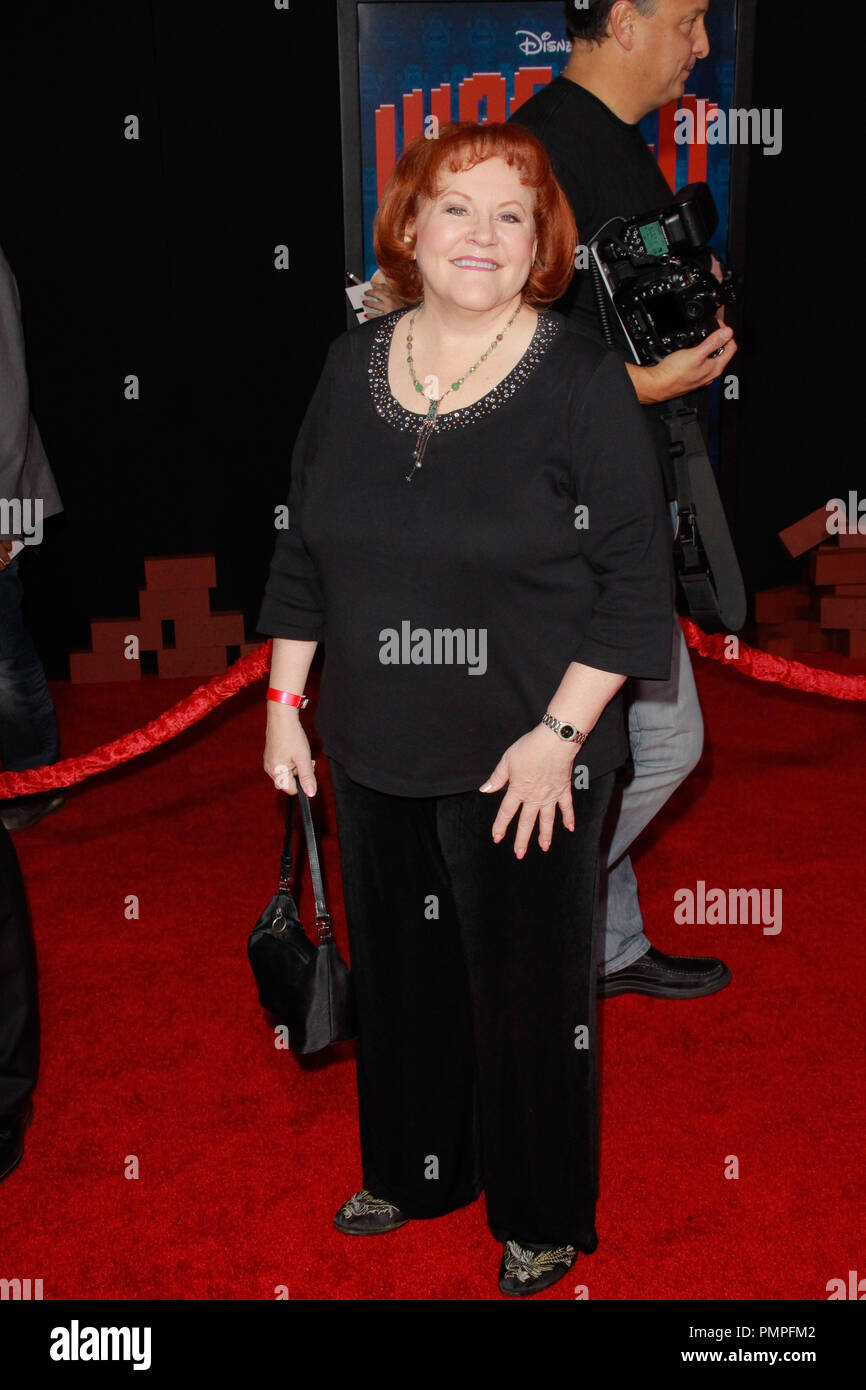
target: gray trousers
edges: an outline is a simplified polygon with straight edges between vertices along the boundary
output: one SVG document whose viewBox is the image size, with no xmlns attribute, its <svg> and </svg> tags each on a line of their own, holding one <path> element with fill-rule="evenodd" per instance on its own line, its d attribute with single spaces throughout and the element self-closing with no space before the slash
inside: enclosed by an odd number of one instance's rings
<svg viewBox="0 0 866 1390">
<path fill-rule="evenodd" d="M 633 680 L 629 687 L 628 727 L 634 774 L 615 790 L 608 830 L 609 845 L 603 863 L 600 887 L 600 972 L 605 975 L 629 965 L 645 953 L 650 943 L 644 932 L 636 879 L 628 852 L 639 835 L 700 760 L 703 743 L 703 722 L 688 651 L 679 622 L 675 615 L 670 676 L 666 682 Z"/>
</svg>

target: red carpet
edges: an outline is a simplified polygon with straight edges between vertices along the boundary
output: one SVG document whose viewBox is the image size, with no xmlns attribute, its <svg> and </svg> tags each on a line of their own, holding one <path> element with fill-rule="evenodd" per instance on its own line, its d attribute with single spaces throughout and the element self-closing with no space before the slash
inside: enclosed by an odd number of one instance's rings
<svg viewBox="0 0 866 1390">
<path fill-rule="evenodd" d="M 333 1211 L 359 1185 L 352 1048 L 326 1065 L 276 1050 L 246 962 L 246 935 L 272 890 L 281 829 L 279 802 L 261 771 L 262 686 L 255 686 L 161 751 L 72 791 L 63 810 L 15 838 L 30 894 L 41 972 L 44 1064 L 24 1162 L 0 1188 L 0 1276 L 43 1279 L 45 1298 L 273 1299 L 281 1284 L 293 1299 L 500 1299 L 494 1283 L 500 1251 L 485 1227 L 483 1204 L 376 1240 L 350 1240 L 331 1228 Z M 579 1284 L 596 1299 L 827 1299 L 826 1282 L 859 1267 L 863 1049 L 858 1020 L 864 947 L 863 792 L 866 740 L 863 707 L 759 685 L 704 660 L 695 661 L 709 739 L 703 763 L 660 820 L 638 866 L 649 937 L 663 950 L 724 956 L 734 971 L 732 986 L 710 999 L 673 1003 L 625 996 L 602 1004 L 602 1189 L 598 1215 L 599 1249 L 542 1298 L 572 1299 Z M 194 681 L 144 681 L 138 686 L 56 688 L 65 755 L 80 753 L 141 723 L 192 688 Z M 700 881 L 710 887 L 782 889 L 783 931 L 771 937 L 758 925 L 675 925 L 673 894 Z M 326 856 L 340 939 L 344 944 L 332 812 L 325 787 Z M 128 895 L 139 898 L 139 920 L 124 916 Z M 739 1179 L 723 1176 L 731 1154 L 739 1160 Z M 139 1159 L 138 1179 L 123 1176 L 131 1154 Z"/>
</svg>

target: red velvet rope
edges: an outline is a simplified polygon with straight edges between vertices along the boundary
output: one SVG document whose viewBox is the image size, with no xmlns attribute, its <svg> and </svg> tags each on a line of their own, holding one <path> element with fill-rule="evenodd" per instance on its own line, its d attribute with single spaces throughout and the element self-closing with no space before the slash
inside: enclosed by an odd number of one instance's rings
<svg viewBox="0 0 866 1390">
<path fill-rule="evenodd" d="M 263 677 L 269 669 L 271 645 L 269 641 L 236 662 L 229 671 L 212 679 L 148 724 L 84 755 L 28 771 L 0 773 L 0 799 L 72 785 L 153 749 L 192 725 L 246 686 Z M 729 657 L 727 649 L 731 639 L 723 634 L 707 635 L 688 619 L 681 620 L 687 644 L 700 655 L 720 661 L 755 679 L 775 682 L 786 687 L 849 700 L 866 701 L 866 676 L 846 676 L 776 657 L 740 642 L 737 657 Z"/>
<path fill-rule="evenodd" d="M 52 765 L 20 772 L 8 772 L 0 775 L 0 799 L 71 785 L 147 752 L 170 739 L 203 718 L 220 704 L 266 674 L 269 668 L 271 643 L 267 642 L 234 663 L 226 673 L 217 676 L 163 713 L 158 718 L 110 743 L 102 745 L 83 756 L 66 759 Z"/>
<path fill-rule="evenodd" d="M 749 646 L 738 639 L 738 654 L 734 657 L 728 655 L 727 648 L 731 638 L 723 634 L 706 634 L 688 619 L 682 618 L 681 623 L 688 646 L 702 656 L 722 662 L 755 679 L 777 683 L 785 687 L 842 699 L 860 701 L 866 700 L 866 676 L 851 676 L 820 669 L 773 655 Z"/>
</svg>

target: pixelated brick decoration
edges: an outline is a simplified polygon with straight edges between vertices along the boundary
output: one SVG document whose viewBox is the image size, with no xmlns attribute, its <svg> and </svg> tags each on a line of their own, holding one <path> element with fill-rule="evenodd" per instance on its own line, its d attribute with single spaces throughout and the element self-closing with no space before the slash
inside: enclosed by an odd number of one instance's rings
<svg viewBox="0 0 866 1390">
<path fill-rule="evenodd" d="M 210 596 L 208 587 L 196 589 L 139 590 L 139 606 L 142 619 L 159 623 L 166 619 L 176 620 L 182 618 L 205 620 L 210 616 Z"/>
<path fill-rule="evenodd" d="M 866 549 L 844 549 L 829 544 L 820 546 L 816 553 L 814 582 L 819 586 L 849 585 L 866 583 Z"/>
<path fill-rule="evenodd" d="M 209 614 L 202 618 L 177 615 L 175 619 L 175 645 L 178 649 L 187 648 L 225 646 L 239 646 L 244 640 L 244 623 L 243 614 L 239 612 L 225 612 L 227 613 Z"/>
<path fill-rule="evenodd" d="M 792 637 L 780 636 L 778 637 L 766 637 L 765 648 L 769 654 L 781 657 L 787 660 L 793 659 L 794 655 L 794 641 Z"/>
<path fill-rule="evenodd" d="M 821 598 L 821 624 L 823 628 L 850 629 L 866 629 L 866 598 L 843 598 L 830 595 Z"/>
<path fill-rule="evenodd" d="M 245 654 L 260 644 L 244 642 L 244 616 L 238 612 L 211 612 L 209 591 L 216 586 L 216 557 L 206 555 L 154 557 L 145 559 L 145 588 L 139 591 L 139 617 L 91 621 L 91 652 L 70 653 L 70 678 L 73 683 L 131 680 L 141 679 L 141 660 L 127 658 L 130 637 L 137 637 L 139 653 L 156 652 L 159 677 L 213 676 L 228 669 L 228 648 L 239 648 Z M 165 645 L 163 627 L 166 622 L 173 624 L 174 646 Z"/>
<path fill-rule="evenodd" d="M 150 591 L 157 590 L 187 590 L 208 589 L 217 586 L 215 557 L 206 555 L 162 557 L 145 560 L 145 588 Z"/>
<path fill-rule="evenodd" d="M 166 649 L 158 654 L 159 675 L 165 678 L 196 676 L 209 676 L 222 673 L 227 669 L 226 652 L 224 644 L 219 646 L 182 649 Z"/>
<path fill-rule="evenodd" d="M 866 536 L 855 529 L 834 535 L 827 532 L 829 514 L 825 505 L 779 533 L 779 537 L 790 555 L 796 557 L 808 553 L 809 584 L 794 584 L 763 591 L 755 595 L 754 606 L 757 645 L 768 652 L 789 658 L 801 654 L 835 651 L 858 660 L 865 655 L 862 634 L 866 626 Z"/>
<path fill-rule="evenodd" d="M 760 592 L 755 597 L 755 620 L 759 623 L 776 624 L 790 620 L 801 619 L 808 617 L 811 601 L 811 595 L 808 585 L 790 585 Z"/>
<path fill-rule="evenodd" d="M 828 515 L 826 507 L 822 506 L 792 525 L 779 532 L 779 538 L 791 556 L 796 558 L 812 548 L 826 541 L 828 537 L 827 527 Z"/>
<path fill-rule="evenodd" d="M 108 655 L 123 653 L 129 638 L 133 636 L 137 638 L 140 650 L 155 651 L 161 646 L 162 636 L 161 623 L 157 621 L 143 621 L 139 619 L 112 619 L 91 621 L 91 642 L 94 653 L 98 652 Z"/>
</svg>

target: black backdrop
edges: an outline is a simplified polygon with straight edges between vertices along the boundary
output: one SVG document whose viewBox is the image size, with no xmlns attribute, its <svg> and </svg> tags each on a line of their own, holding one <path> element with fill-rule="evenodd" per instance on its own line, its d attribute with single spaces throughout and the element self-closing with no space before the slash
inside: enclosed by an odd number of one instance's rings
<svg viewBox="0 0 866 1390">
<path fill-rule="evenodd" d="M 251 636 L 273 541 L 273 507 L 285 497 L 291 444 L 329 341 L 345 327 L 336 23 L 333 0 L 294 0 L 288 12 L 262 0 L 213 7 L 184 0 L 66 4 L 5 0 L 0 13 L 0 129 L 3 149 L 0 241 L 17 276 L 23 301 L 33 406 L 65 501 L 65 516 L 47 524 L 45 545 L 26 555 L 29 622 L 53 677 L 67 674 L 65 653 L 89 645 L 89 618 L 135 614 L 145 554 L 215 552 L 218 566 L 217 607 L 245 609 Z M 773 536 L 780 527 L 857 483 L 858 462 L 827 440 L 827 411 L 831 403 L 838 436 L 842 358 L 831 345 L 838 328 L 839 302 L 807 281 L 816 189 L 828 185 L 837 154 L 814 110 L 838 88 L 839 72 L 827 71 L 823 94 L 807 71 L 808 45 L 779 42 L 779 14 L 758 16 L 753 104 L 784 109 L 784 150 L 775 158 L 752 152 L 742 348 L 736 362 L 742 392 L 734 526 L 749 588 L 787 577 L 791 569 Z M 134 372 L 141 380 L 141 400 L 124 400 L 124 378 Z M 274 246 L 288 244 L 291 269 L 274 269 Z M 140 117 L 140 140 L 124 139 L 124 117 Z"/>
</svg>

